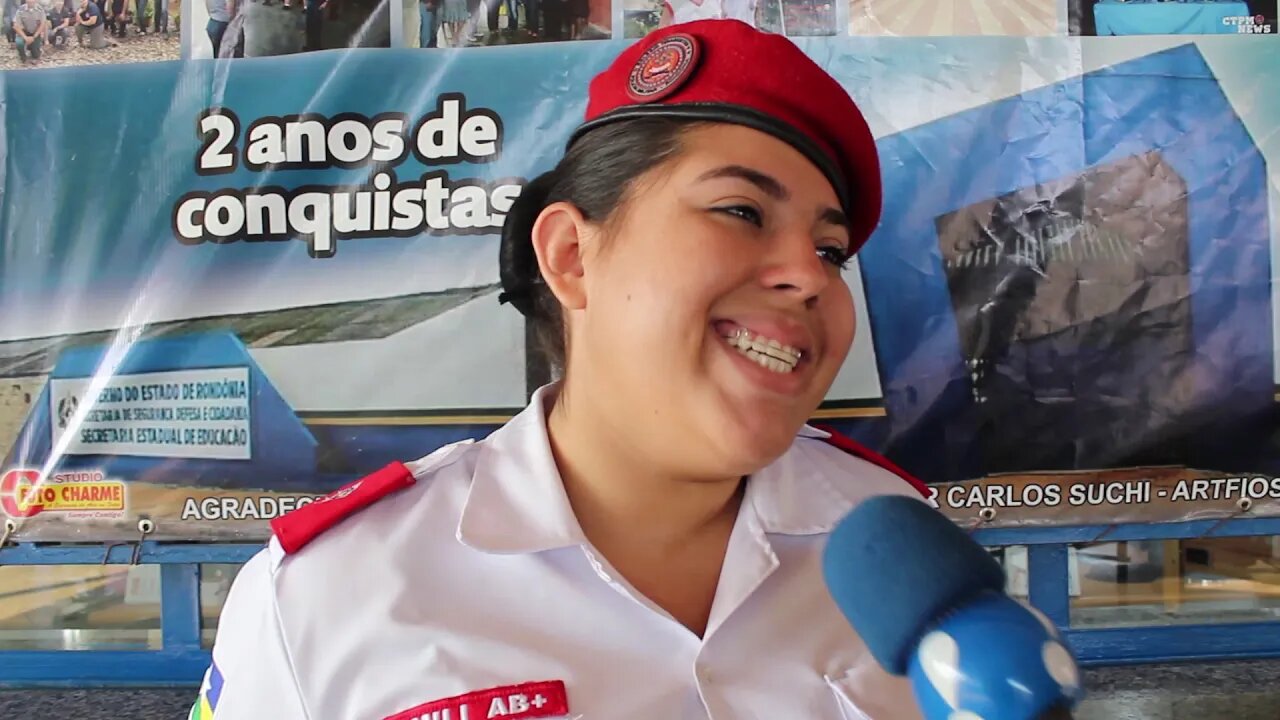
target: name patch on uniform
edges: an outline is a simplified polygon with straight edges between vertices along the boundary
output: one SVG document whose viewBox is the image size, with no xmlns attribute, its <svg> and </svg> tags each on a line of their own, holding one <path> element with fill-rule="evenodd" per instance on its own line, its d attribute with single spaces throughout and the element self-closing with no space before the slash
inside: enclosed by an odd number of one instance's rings
<svg viewBox="0 0 1280 720">
<path fill-rule="evenodd" d="M 522 720 L 534 718 L 550 718 L 567 716 L 569 712 L 566 690 L 563 681 L 532 682 L 492 688 L 434 701 L 389 716 L 383 720 L 488 720 L 492 718 L 502 718 L 506 720 Z"/>
</svg>

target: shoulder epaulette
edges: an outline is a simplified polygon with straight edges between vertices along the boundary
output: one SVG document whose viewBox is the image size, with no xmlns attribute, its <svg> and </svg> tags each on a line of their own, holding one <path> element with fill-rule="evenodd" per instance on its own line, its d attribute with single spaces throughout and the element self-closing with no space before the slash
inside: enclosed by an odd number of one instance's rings
<svg viewBox="0 0 1280 720">
<path fill-rule="evenodd" d="M 814 425 L 813 427 L 828 434 L 827 438 L 820 438 L 825 442 L 847 453 L 872 463 L 898 476 L 910 484 L 927 499 L 932 498 L 933 492 L 926 484 L 881 455 L 850 438 L 839 433 L 830 427 Z"/>
<path fill-rule="evenodd" d="M 295 510 L 273 519 L 270 524 L 276 538 L 286 554 L 296 553 L 318 536 L 348 517 L 389 495 L 415 484 L 414 473 L 403 463 L 396 462 Z"/>
</svg>

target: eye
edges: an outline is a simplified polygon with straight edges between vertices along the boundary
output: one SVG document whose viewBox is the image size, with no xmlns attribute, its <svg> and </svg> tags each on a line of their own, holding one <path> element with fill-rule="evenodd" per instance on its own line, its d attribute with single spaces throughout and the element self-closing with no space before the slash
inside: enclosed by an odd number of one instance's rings
<svg viewBox="0 0 1280 720">
<path fill-rule="evenodd" d="M 763 217 L 761 212 L 755 207 L 748 205 L 737 205 L 716 208 L 716 210 L 739 218 L 745 220 L 758 227 L 763 227 Z"/>
<path fill-rule="evenodd" d="M 846 269 L 851 259 L 851 257 L 845 248 L 837 245 L 818 247 L 817 252 L 823 259 L 841 270 Z"/>
</svg>

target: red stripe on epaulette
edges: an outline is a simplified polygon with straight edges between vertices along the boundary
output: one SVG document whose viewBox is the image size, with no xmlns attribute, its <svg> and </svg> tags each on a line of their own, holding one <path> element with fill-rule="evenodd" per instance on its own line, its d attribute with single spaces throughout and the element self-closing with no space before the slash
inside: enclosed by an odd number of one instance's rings
<svg viewBox="0 0 1280 720">
<path fill-rule="evenodd" d="M 902 469 L 883 456 L 873 451 L 850 438 L 839 433 L 830 427 L 813 425 L 813 427 L 829 434 L 823 441 L 850 454 L 868 461 L 904 479 L 926 498 L 932 498 L 932 491 L 927 485 Z"/>
<path fill-rule="evenodd" d="M 396 462 L 345 486 L 313 502 L 274 519 L 270 523 L 275 536 L 286 554 L 295 553 L 325 531 L 336 525 L 342 520 L 390 494 L 413 485 L 415 481 L 412 471 L 402 463 Z"/>
</svg>

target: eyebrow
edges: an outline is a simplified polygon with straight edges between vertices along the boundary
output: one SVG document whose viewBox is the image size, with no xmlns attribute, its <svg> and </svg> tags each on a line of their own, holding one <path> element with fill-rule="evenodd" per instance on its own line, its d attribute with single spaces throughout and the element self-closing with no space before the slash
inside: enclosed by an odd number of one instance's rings
<svg viewBox="0 0 1280 720">
<path fill-rule="evenodd" d="M 824 223 L 838 226 L 844 228 L 852 233 L 852 225 L 845 213 L 835 208 L 826 208 L 821 213 L 819 217 L 820 221 Z"/>
<path fill-rule="evenodd" d="M 726 165 L 711 170 L 698 177 L 699 181 L 703 181 L 724 178 L 734 178 L 744 180 L 756 186 L 768 195 L 776 200 L 783 201 L 789 199 L 790 193 L 779 181 L 769 175 L 754 169 L 739 165 Z"/>
<path fill-rule="evenodd" d="M 770 175 L 742 165 L 725 165 L 705 172 L 698 178 L 698 182 L 716 179 L 733 178 L 744 180 L 754 185 L 775 200 L 784 201 L 790 199 L 790 193 L 784 185 Z M 829 207 L 820 212 L 819 220 L 824 223 L 839 226 L 851 231 L 851 223 L 843 211 Z"/>
</svg>

